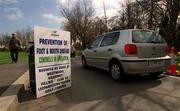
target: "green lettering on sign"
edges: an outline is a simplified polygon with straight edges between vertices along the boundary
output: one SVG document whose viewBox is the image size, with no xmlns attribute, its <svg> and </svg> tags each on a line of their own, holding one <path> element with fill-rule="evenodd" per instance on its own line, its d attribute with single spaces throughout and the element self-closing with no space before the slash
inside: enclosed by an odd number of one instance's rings
<svg viewBox="0 0 180 111">
<path fill-rule="evenodd" d="M 68 56 L 58 56 L 56 57 L 39 57 L 39 63 L 44 63 L 57 62 L 62 62 L 70 60 L 68 58 Z"/>
</svg>

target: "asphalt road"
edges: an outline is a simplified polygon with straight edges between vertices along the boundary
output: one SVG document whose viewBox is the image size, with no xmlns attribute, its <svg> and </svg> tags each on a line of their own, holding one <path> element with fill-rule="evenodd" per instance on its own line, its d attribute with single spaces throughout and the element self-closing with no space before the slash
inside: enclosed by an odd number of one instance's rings
<svg viewBox="0 0 180 111">
<path fill-rule="evenodd" d="M 108 72 L 94 68 L 86 69 L 81 68 L 80 59 L 72 59 L 72 87 L 44 97 L 38 99 L 34 99 L 30 97 L 28 91 L 22 98 L 20 106 L 18 111 L 180 111 L 180 78 L 166 76 L 162 75 L 160 78 L 156 79 L 152 78 L 149 76 L 132 76 L 128 77 L 128 83 L 119 83 L 112 80 Z"/>
<path fill-rule="evenodd" d="M 0 94 L 1 96 L 11 84 L 15 81 L 23 74 L 28 70 L 28 65 L 27 61 L 18 61 L 17 63 L 9 64 L 0 65 Z"/>
</svg>

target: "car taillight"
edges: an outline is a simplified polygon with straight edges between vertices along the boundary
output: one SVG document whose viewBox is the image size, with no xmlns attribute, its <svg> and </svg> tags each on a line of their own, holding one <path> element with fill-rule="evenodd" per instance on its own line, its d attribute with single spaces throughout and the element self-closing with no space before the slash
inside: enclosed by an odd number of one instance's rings
<svg viewBox="0 0 180 111">
<path fill-rule="evenodd" d="M 165 51 L 167 52 L 165 53 L 169 55 L 171 52 L 171 47 L 170 46 L 166 46 Z"/>
<path fill-rule="evenodd" d="M 128 55 L 136 55 L 137 53 L 137 49 L 136 45 L 132 44 L 126 44 L 124 48 L 125 53 Z"/>
</svg>

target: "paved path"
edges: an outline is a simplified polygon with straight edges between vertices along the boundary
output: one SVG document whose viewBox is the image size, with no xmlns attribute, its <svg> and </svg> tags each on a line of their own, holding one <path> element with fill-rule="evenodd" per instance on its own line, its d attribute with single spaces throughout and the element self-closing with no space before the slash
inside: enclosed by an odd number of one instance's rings
<svg viewBox="0 0 180 111">
<path fill-rule="evenodd" d="M 110 76 L 108 75 L 107 71 L 103 71 L 98 69 L 93 68 L 85 69 L 81 68 L 80 64 L 80 60 L 72 59 L 72 87 L 44 97 L 38 99 L 28 98 L 28 94 L 23 97 L 24 101 L 21 103 L 18 111 L 180 111 L 180 78 L 171 77 L 167 76 L 162 76 L 158 79 L 154 79 L 149 76 L 141 76 L 129 77 L 128 83 L 118 83 L 112 80 Z"/>
<path fill-rule="evenodd" d="M 5 90 L 15 81 L 23 74 L 28 70 L 28 65 L 27 61 L 19 61 L 19 62 L 11 64 L 0 65 L 0 95 L 2 95 Z"/>
</svg>

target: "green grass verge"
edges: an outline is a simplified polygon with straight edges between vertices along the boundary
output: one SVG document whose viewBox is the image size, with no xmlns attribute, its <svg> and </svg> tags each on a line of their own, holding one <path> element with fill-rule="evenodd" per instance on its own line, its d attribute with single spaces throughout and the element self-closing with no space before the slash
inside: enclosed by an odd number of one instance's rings
<svg viewBox="0 0 180 111">
<path fill-rule="evenodd" d="M 2 64 L 6 64 L 11 63 L 11 61 L 10 52 L 0 52 L 0 66 Z M 28 53 L 26 52 L 19 52 L 19 60 L 28 60 Z"/>
</svg>

